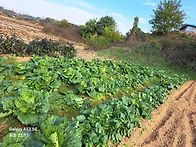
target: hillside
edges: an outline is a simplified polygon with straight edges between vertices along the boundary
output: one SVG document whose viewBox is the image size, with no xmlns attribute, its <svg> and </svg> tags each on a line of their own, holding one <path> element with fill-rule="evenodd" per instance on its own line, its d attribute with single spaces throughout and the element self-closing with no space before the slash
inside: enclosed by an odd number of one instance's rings
<svg viewBox="0 0 196 147">
<path fill-rule="evenodd" d="M 61 40 L 63 41 L 72 43 L 76 48 L 77 50 L 77 56 L 81 58 L 83 58 L 87 60 L 91 60 L 96 57 L 95 53 L 91 51 L 88 51 L 84 50 L 86 47 L 86 45 L 82 43 L 79 43 L 75 41 L 66 39 L 61 36 L 56 35 L 51 33 L 47 34 L 43 32 L 43 26 L 42 26 L 38 23 L 31 22 L 29 21 L 19 20 L 4 16 L 0 15 L 0 35 L 5 36 L 9 36 L 14 35 L 22 39 L 27 43 L 37 38 L 45 38 L 55 40 Z"/>
</svg>

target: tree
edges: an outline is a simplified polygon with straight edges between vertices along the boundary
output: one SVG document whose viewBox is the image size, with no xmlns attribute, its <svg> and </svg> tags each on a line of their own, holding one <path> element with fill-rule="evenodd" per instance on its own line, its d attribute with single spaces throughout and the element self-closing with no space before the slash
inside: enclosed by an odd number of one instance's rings
<svg viewBox="0 0 196 147">
<path fill-rule="evenodd" d="M 110 28 L 110 30 L 116 31 L 116 23 L 114 19 L 113 18 L 109 16 L 104 16 L 106 17 L 102 17 L 98 22 L 96 19 L 91 19 L 88 21 L 87 21 L 85 25 L 80 26 L 80 34 L 81 34 L 83 38 L 89 38 L 93 35 L 99 35 L 99 36 L 104 34 L 105 28 Z"/>
<path fill-rule="evenodd" d="M 102 17 L 97 23 L 97 31 L 99 35 L 102 35 L 104 33 L 104 29 L 106 28 L 110 28 L 114 30 L 116 30 L 116 23 L 114 19 L 112 18 L 114 17 L 106 16 L 104 17 Z"/>
<path fill-rule="evenodd" d="M 149 22 L 152 26 L 154 33 L 163 34 L 177 30 L 183 24 L 184 20 L 184 19 L 186 15 L 183 11 L 180 10 L 182 6 L 180 0 L 163 0 L 165 1 L 161 1 L 157 8 L 154 11 L 153 9 L 154 14 L 153 19 Z"/>
<path fill-rule="evenodd" d="M 81 34 L 83 38 L 90 38 L 90 36 L 96 34 L 97 30 L 97 20 L 95 19 L 89 19 L 91 20 L 87 21 L 85 25 L 80 26 L 80 34 Z"/>
</svg>

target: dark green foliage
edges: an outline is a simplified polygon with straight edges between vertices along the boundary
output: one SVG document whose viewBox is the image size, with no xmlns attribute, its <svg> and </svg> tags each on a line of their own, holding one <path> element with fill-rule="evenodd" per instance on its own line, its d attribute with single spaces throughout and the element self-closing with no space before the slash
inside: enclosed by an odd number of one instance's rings
<svg viewBox="0 0 196 147">
<path fill-rule="evenodd" d="M 0 40 L 0 53 L 3 54 L 15 54 L 18 56 L 30 56 L 35 55 L 42 56 L 46 55 L 54 57 L 63 56 L 68 58 L 72 58 L 76 56 L 76 50 L 71 43 L 61 43 L 57 41 L 50 40 L 44 39 L 36 39 L 32 41 L 28 44 L 26 44 L 21 40 L 13 36 L 14 37 L 1 37 Z"/>
<path fill-rule="evenodd" d="M 20 39 L 14 36 L 10 37 L 2 37 L 1 35 L 0 40 L 0 54 L 11 54 L 9 53 L 19 55 L 25 55 L 25 50 L 27 46 L 27 44 L 26 44 Z"/>
<path fill-rule="evenodd" d="M 99 35 L 103 35 L 105 30 L 105 28 L 110 28 L 114 30 L 116 30 L 116 22 L 115 21 L 112 17 L 108 16 L 104 16 L 106 17 L 102 17 L 97 23 L 97 34 Z"/>
<path fill-rule="evenodd" d="M 50 40 L 44 39 L 40 40 L 34 40 L 31 42 L 29 44 L 26 50 L 26 53 L 29 55 L 35 55 L 42 56 L 46 55 L 54 57 L 62 56 L 70 58 L 74 57 L 76 55 L 76 51 L 74 47 L 70 44 L 66 43 L 68 44 L 61 44 L 58 42 Z"/>
<path fill-rule="evenodd" d="M 99 35 L 99 36 L 104 34 L 105 30 L 105 28 L 110 28 L 115 32 L 116 28 L 116 24 L 115 20 L 112 17 L 108 16 L 104 16 L 106 17 L 102 17 L 98 22 L 96 19 L 91 19 L 88 21 L 87 21 L 85 25 L 80 26 L 80 34 L 81 34 L 83 38 L 89 38 L 94 35 Z"/>
<path fill-rule="evenodd" d="M 33 90 L 28 89 L 28 86 L 20 82 L 17 82 L 7 88 L 7 93 L 9 93 L 9 97 L 4 97 L 2 102 L 3 108 L 5 111 L 10 112 L 17 116 L 18 119 L 24 124 L 35 124 L 43 120 L 49 109 L 48 94 L 49 93 L 43 93 L 39 91 Z"/>
<path fill-rule="evenodd" d="M 98 22 L 96 19 L 89 20 L 85 25 L 80 26 L 80 33 L 81 35 L 89 45 L 90 46 L 94 49 L 98 49 L 105 48 L 112 44 L 113 43 L 119 42 L 123 40 L 124 39 L 122 35 L 116 30 L 116 24 L 115 20 L 112 17 L 108 16 L 104 16 L 106 17 L 102 17 Z"/>
<path fill-rule="evenodd" d="M 80 26 L 80 33 L 83 38 L 90 38 L 91 36 L 92 35 L 97 33 L 97 23 L 96 19 L 89 19 L 91 20 L 87 21 L 85 25 Z"/>
<path fill-rule="evenodd" d="M 165 97 L 168 91 L 157 86 L 145 90 L 144 92 L 135 94 L 129 97 L 125 97 L 119 100 L 112 100 L 105 103 L 89 111 L 84 110 L 83 114 L 85 117 L 82 121 L 77 118 L 74 120 L 81 124 L 80 125 L 81 129 L 83 129 L 82 133 L 83 137 L 83 143 L 87 146 L 99 146 L 103 145 L 107 146 L 108 141 L 111 140 L 115 143 L 120 142 L 124 136 L 130 137 L 131 133 L 135 127 L 139 127 L 139 123 L 142 118 L 151 118 L 151 112 L 158 106 L 163 103 Z"/>
<path fill-rule="evenodd" d="M 154 15 L 152 20 L 150 20 L 150 24 L 152 24 L 153 30 L 153 32 L 160 34 L 166 33 L 177 30 L 182 25 L 186 14 L 182 11 L 180 10 L 182 6 L 180 0 L 163 0 L 165 1 L 161 1 L 157 8 L 154 11 Z"/>
<path fill-rule="evenodd" d="M 176 86 L 182 83 L 183 79 L 176 75 L 169 83 L 167 77 L 161 77 L 161 80 L 159 84 L 151 86 L 150 88 L 145 88 L 142 92 L 134 93 L 130 96 L 119 99 L 112 99 L 112 100 L 100 105 L 93 109 L 89 110 L 85 110 L 81 113 L 80 118 L 84 118 L 82 119 L 76 118 L 74 124 L 80 124 L 79 126 L 82 131 L 83 139 L 83 143 L 86 146 L 107 146 L 109 139 L 116 143 L 120 142 L 124 136 L 130 137 L 131 133 L 135 127 L 139 127 L 139 123 L 142 118 L 147 119 L 151 119 L 151 112 L 156 108 L 163 103 L 170 90 L 176 88 Z"/>
</svg>

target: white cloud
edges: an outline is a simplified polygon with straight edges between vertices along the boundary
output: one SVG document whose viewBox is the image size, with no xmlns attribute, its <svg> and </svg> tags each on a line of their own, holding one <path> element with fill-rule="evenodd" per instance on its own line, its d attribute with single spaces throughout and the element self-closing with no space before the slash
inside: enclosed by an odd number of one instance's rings
<svg viewBox="0 0 196 147">
<path fill-rule="evenodd" d="M 96 9 L 96 7 L 92 5 L 91 5 L 88 3 L 81 0 L 72 0 L 72 2 L 74 2 L 78 4 L 83 7 L 90 9 Z"/>
<path fill-rule="evenodd" d="M 156 7 L 157 4 L 151 0 L 143 0 L 142 3 L 142 5 L 151 6 L 152 7 Z"/>
<path fill-rule="evenodd" d="M 151 2 L 144 2 L 141 4 L 154 7 L 157 5 L 155 3 Z"/>
</svg>

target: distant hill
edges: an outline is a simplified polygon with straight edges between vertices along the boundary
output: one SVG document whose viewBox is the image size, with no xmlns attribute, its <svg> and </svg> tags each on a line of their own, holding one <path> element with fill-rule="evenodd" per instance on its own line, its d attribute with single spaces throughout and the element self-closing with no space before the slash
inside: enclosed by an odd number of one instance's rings
<svg viewBox="0 0 196 147">
<path fill-rule="evenodd" d="M 11 10 L 6 9 L 2 7 L 0 7 L 0 14 L 11 18 L 20 19 L 30 21 L 38 22 L 42 20 L 43 19 L 39 17 L 35 17 L 28 15 L 24 14 L 20 14 L 15 12 Z"/>
</svg>

